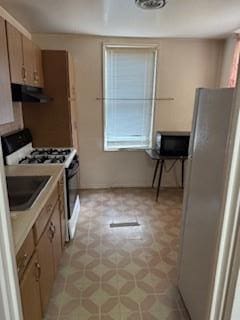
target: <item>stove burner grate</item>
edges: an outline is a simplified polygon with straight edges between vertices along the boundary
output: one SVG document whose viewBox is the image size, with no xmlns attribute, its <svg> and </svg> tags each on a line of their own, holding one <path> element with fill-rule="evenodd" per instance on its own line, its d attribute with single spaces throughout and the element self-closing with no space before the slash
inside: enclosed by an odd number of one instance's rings
<svg viewBox="0 0 240 320">
<path fill-rule="evenodd" d="M 50 148 L 48 149 L 45 148 L 41 149 L 34 149 L 31 153 L 32 156 L 39 156 L 44 155 L 55 156 L 61 156 L 61 155 L 65 156 L 70 154 L 71 153 L 71 149 L 62 149 Z"/>
<path fill-rule="evenodd" d="M 57 164 L 57 163 L 61 164 L 65 162 L 66 158 L 65 156 L 48 156 L 42 155 L 44 156 L 36 156 L 26 157 L 24 158 L 19 161 L 19 164 L 34 164 L 53 163 Z"/>
</svg>

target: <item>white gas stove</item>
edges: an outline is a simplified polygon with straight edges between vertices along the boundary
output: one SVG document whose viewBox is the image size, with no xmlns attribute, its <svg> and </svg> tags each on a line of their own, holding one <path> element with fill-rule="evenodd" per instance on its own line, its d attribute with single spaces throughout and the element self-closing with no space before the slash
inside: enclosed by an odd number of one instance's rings
<svg viewBox="0 0 240 320">
<path fill-rule="evenodd" d="M 33 148 L 32 141 L 32 137 L 31 133 L 28 129 L 24 129 L 15 133 L 2 137 L 2 143 L 4 159 L 6 165 L 63 165 L 65 168 L 65 201 L 66 215 L 68 223 L 67 228 L 67 241 L 74 237 L 76 226 L 80 211 L 79 184 L 78 178 L 79 168 L 79 159 L 76 150 L 73 148 Z"/>
<path fill-rule="evenodd" d="M 32 143 L 30 143 L 25 146 L 6 156 L 5 159 L 7 165 L 26 164 L 64 164 L 65 168 L 69 167 L 73 159 L 76 154 L 76 150 L 72 148 L 33 148 Z"/>
</svg>

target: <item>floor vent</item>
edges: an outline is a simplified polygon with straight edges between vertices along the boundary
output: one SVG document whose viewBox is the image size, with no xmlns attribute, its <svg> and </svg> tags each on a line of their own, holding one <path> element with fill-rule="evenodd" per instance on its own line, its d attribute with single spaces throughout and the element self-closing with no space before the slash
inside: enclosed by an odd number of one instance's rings
<svg viewBox="0 0 240 320">
<path fill-rule="evenodd" d="M 136 227 L 141 225 L 137 222 L 123 222 L 121 223 L 112 223 L 110 224 L 110 228 L 114 228 L 129 227 Z"/>
</svg>

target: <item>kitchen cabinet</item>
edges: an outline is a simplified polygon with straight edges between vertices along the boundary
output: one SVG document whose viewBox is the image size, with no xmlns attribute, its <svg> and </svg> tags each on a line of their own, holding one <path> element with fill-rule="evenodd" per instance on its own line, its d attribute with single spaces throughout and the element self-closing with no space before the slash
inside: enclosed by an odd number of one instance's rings
<svg viewBox="0 0 240 320">
<path fill-rule="evenodd" d="M 26 37 L 27 36 L 22 35 L 22 40 L 23 60 L 23 77 L 24 83 L 30 85 L 34 86 L 34 67 L 35 61 L 34 56 L 35 54 L 33 46 L 32 41 Z"/>
<path fill-rule="evenodd" d="M 76 113 L 77 107 L 77 97 L 75 83 L 75 77 L 74 62 L 72 57 L 69 53 L 68 56 L 68 61 L 69 69 L 68 67 L 69 77 L 69 84 L 68 88 L 69 92 L 68 94 L 69 98 L 69 104 L 71 116 L 71 123 L 72 139 L 73 145 L 78 151 L 78 134 L 77 115 L 77 111 Z"/>
<path fill-rule="evenodd" d="M 6 31 L 5 26 L 5 21 L 0 16 L 0 41 L 1 45 L 0 54 L 0 71 L 1 69 L 0 76 L 0 124 L 4 124 L 15 121 L 14 120 L 13 107 L 11 94 L 10 77 L 9 65 L 7 47 Z"/>
<path fill-rule="evenodd" d="M 38 217 L 38 218 L 34 226 L 34 230 L 35 240 L 36 244 L 38 242 L 52 214 L 54 208 L 58 200 L 58 191 L 56 188 L 49 197 L 49 198 L 46 204 Z"/>
<path fill-rule="evenodd" d="M 64 200 L 64 177 L 61 176 L 56 187 L 49 196 L 48 200 L 39 215 L 31 230 L 26 238 L 17 254 L 16 259 L 18 270 L 18 275 L 20 283 L 20 287 L 24 320 L 39 320 L 43 317 L 47 307 L 58 268 L 61 258 L 64 245 L 63 242 L 63 231 L 65 236 L 66 225 L 64 230 L 63 227 L 63 223 L 65 223 L 65 213 L 63 216 L 64 208 L 64 203 L 61 202 Z"/>
<path fill-rule="evenodd" d="M 37 245 L 37 252 L 39 260 L 39 263 L 42 269 L 40 279 L 40 287 L 42 306 L 43 314 L 46 309 L 50 296 L 52 288 L 62 254 L 61 231 L 61 226 L 59 206 L 59 202 L 57 201 L 54 207 L 55 208 L 51 207 L 51 201 L 50 200 L 50 205 L 47 204 L 45 209 L 43 209 L 44 214 L 49 213 L 49 220 L 46 225 L 39 241 Z M 34 227 L 36 232 L 39 227 L 38 220 L 43 221 L 42 215 L 41 213 Z M 51 197 L 52 199 L 56 192 L 56 189 Z M 48 210 L 50 206 L 52 210 Z"/>
<path fill-rule="evenodd" d="M 45 230 L 37 246 L 37 252 L 39 260 L 39 263 L 41 267 L 40 286 L 41 298 L 42 308 L 43 314 L 46 309 L 48 302 L 50 298 L 51 291 L 54 281 L 54 277 L 55 271 L 53 255 L 53 245 L 52 247 L 53 236 L 51 228 L 52 228 L 50 221 L 47 225 Z"/>
<path fill-rule="evenodd" d="M 73 147 L 78 149 L 77 109 L 76 111 L 77 99 L 75 85 L 73 60 L 67 51 L 49 50 L 44 50 L 42 54 L 43 61 L 45 94 L 53 98 L 52 100 L 44 104 L 39 108 L 30 103 L 23 103 L 23 115 L 25 126 L 29 128 L 32 133 L 34 146 L 39 147 L 45 146 L 58 147 Z"/>
<path fill-rule="evenodd" d="M 62 177 L 59 182 L 58 186 L 59 190 L 59 208 L 60 212 L 61 230 L 61 237 L 62 249 L 64 248 L 66 237 L 66 217 L 65 210 L 66 212 L 65 203 L 65 182 L 63 177 Z"/>
<path fill-rule="evenodd" d="M 42 57 L 42 53 L 39 47 L 33 43 L 30 39 L 23 35 L 14 27 L 10 23 L 6 22 L 7 33 L 9 62 L 10 68 L 11 82 L 17 84 L 24 84 L 39 87 L 43 87 L 43 78 Z"/>
<path fill-rule="evenodd" d="M 42 318 L 41 303 L 39 286 L 40 274 L 41 273 L 40 266 L 36 253 L 35 253 L 32 258 L 25 272 L 22 280 L 20 284 L 20 288 L 22 305 L 24 320 L 41 320 Z"/>
<path fill-rule="evenodd" d="M 6 22 L 7 35 L 8 45 L 8 51 L 10 70 L 11 82 L 17 84 L 24 84 L 24 80 L 25 76 L 24 74 L 23 57 L 22 40 L 22 36 L 20 32 L 8 22 Z"/>
<path fill-rule="evenodd" d="M 62 253 L 62 246 L 61 227 L 61 219 L 59 207 L 59 202 L 55 207 L 50 223 L 52 229 L 53 235 L 52 241 L 53 247 L 54 271 L 56 276 Z"/>
<path fill-rule="evenodd" d="M 33 233 L 33 231 L 31 230 L 25 240 L 23 244 L 16 257 L 17 268 L 19 280 L 20 278 L 20 281 L 30 260 L 34 252 L 35 248 Z"/>
<path fill-rule="evenodd" d="M 42 59 L 42 52 L 41 50 L 36 44 L 32 43 L 33 47 L 34 55 L 33 53 L 34 59 L 34 63 L 33 78 L 34 84 L 35 86 L 43 88 L 44 86 L 43 72 Z"/>
</svg>

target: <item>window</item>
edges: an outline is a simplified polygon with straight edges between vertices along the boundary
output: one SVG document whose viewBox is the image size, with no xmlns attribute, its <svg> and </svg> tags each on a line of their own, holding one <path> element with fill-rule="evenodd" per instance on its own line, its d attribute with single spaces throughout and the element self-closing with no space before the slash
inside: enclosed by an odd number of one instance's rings
<svg viewBox="0 0 240 320">
<path fill-rule="evenodd" d="M 105 122 L 104 135 L 104 150 L 111 151 L 126 149 L 143 149 L 150 148 L 152 143 L 152 135 L 154 107 L 156 69 L 157 49 L 152 47 L 128 47 L 104 46 L 104 118 Z"/>
</svg>

